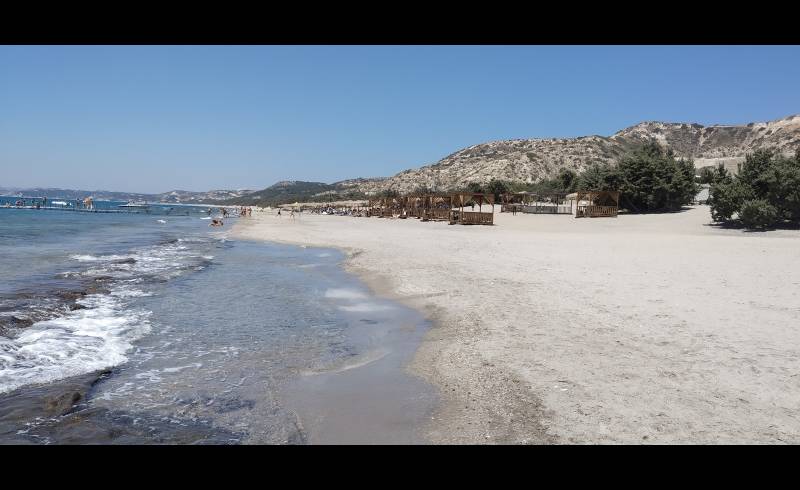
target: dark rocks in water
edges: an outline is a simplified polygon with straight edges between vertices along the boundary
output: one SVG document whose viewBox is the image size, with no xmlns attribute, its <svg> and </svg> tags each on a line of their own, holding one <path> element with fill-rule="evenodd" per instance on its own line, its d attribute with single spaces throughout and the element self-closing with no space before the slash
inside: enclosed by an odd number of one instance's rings
<svg viewBox="0 0 800 490">
<path fill-rule="evenodd" d="M 128 413 L 91 406 L 87 401 L 95 384 L 109 374 L 108 370 L 93 373 L 47 384 L 22 387 L 10 393 L 0 396 L 0 444 L 30 444 L 35 443 L 58 444 L 236 444 L 243 439 L 242 435 L 213 427 L 211 423 L 200 421 L 165 421 L 162 417 L 145 413 Z"/>
<path fill-rule="evenodd" d="M 107 290 L 102 284 L 102 281 L 98 281 L 86 287 L 86 292 L 89 294 L 100 294 L 108 292 L 108 288 Z"/>
<path fill-rule="evenodd" d="M 241 439 L 240 435 L 214 428 L 209 424 L 191 422 L 185 425 L 177 424 L 144 414 L 134 415 L 112 411 L 104 408 L 93 407 L 71 413 L 60 419 L 58 423 L 39 431 L 37 438 L 46 438 L 49 442 L 57 444 L 191 444 L 237 444 Z"/>
<path fill-rule="evenodd" d="M 77 403 L 84 399 L 91 388 L 100 378 L 105 373 L 101 371 L 68 379 L 61 382 L 23 387 L 4 395 L 0 395 L 0 441 L 4 442 L 15 441 L 20 437 L 16 432 L 27 427 L 26 423 L 40 419 L 50 419 L 62 416 L 70 412 Z"/>
<path fill-rule="evenodd" d="M 29 318 L 21 317 L 15 315 L 11 317 L 11 325 L 18 327 L 29 327 L 34 324 L 34 321 Z"/>
<path fill-rule="evenodd" d="M 10 317 L 10 324 L 12 327 L 21 328 L 27 327 L 33 325 L 34 320 L 26 317 L 20 317 L 15 315 Z"/>
<path fill-rule="evenodd" d="M 74 301 L 81 298 L 85 297 L 88 293 L 85 291 L 56 291 L 55 295 L 63 300 L 68 301 Z"/>
<path fill-rule="evenodd" d="M 216 401 L 214 405 L 215 411 L 218 413 L 226 413 L 244 409 L 252 410 L 255 405 L 255 400 L 242 400 L 239 398 L 229 398 Z"/>
<path fill-rule="evenodd" d="M 86 309 L 86 306 L 82 305 L 78 303 L 74 303 L 69 306 L 70 311 L 78 310 L 82 309 Z"/>
<path fill-rule="evenodd" d="M 104 282 L 109 281 L 114 279 L 114 277 L 110 275 L 98 275 L 100 276 L 95 276 L 91 279 L 95 282 Z"/>
<path fill-rule="evenodd" d="M 112 261 L 113 264 L 133 264 L 137 262 L 135 258 L 131 257 L 128 257 L 128 258 L 116 260 Z"/>
</svg>

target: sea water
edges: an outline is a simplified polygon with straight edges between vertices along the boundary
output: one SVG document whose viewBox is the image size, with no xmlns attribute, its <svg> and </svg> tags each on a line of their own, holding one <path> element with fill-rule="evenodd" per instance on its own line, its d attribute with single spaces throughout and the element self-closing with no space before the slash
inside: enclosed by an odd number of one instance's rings
<svg viewBox="0 0 800 490">
<path fill-rule="evenodd" d="M 79 213 L 67 211 L 0 209 L 0 366 L 0 398 L 20 390 L 110 368 L 79 408 L 89 414 L 101 413 L 107 418 L 149 428 L 144 437 L 130 442 L 164 442 L 162 426 L 206 431 L 200 439 L 215 442 L 250 443 L 421 442 L 419 430 L 436 400 L 431 387 L 404 371 L 427 325 L 419 314 L 398 304 L 374 297 L 360 281 L 341 270 L 342 253 L 332 250 L 232 240 L 228 237 L 229 219 L 222 229 L 210 227 L 200 214 L 171 215 Z M 30 433 L 32 442 L 59 443 L 57 430 L 35 439 L 37 424 L 56 424 L 55 420 L 27 421 L 18 438 Z"/>
</svg>

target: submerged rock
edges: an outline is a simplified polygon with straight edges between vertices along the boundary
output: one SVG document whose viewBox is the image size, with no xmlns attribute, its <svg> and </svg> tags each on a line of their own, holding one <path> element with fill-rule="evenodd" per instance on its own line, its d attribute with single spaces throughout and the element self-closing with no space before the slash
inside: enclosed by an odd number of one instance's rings
<svg viewBox="0 0 800 490">
<path fill-rule="evenodd" d="M 96 383 L 109 375 L 110 371 L 100 371 L 47 384 L 22 387 L 0 397 L 0 444 L 238 444 L 244 435 L 216 428 L 210 422 L 200 421 L 163 420 L 163 417 L 145 413 L 130 413 L 91 406 L 87 402 Z"/>
</svg>

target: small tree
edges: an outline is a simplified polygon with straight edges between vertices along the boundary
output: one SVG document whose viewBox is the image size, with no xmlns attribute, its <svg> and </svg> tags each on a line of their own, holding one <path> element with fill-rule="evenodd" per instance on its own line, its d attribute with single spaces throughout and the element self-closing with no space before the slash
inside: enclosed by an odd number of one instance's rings
<svg viewBox="0 0 800 490">
<path fill-rule="evenodd" d="M 503 181 L 499 180 L 493 178 L 487 185 L 486 188 L 487 192 L 493 194 L 496 201 L 500 201 L 500 195 L 509 192 L 509 187 L 507 183 Z"/>
<path fill-rule="evenodd" d="M 699 172 L 698 183 L 703 184 L 711 184 L 715 179 L 716 171 L 711 167 L 703 167 Z"/>
<path fill-rule="evenodd" d="M 578 177 L 577 173 L 573 170 L 569 169 L 562 169 L 558 177 L 561 185 L 561 190 L 564 192 L 574 192 L 578 181 Z"/>
<path fill-rule="evenodd" d="M 717 167 L 715 174 L 714 172 L 712 183 L 722 181 L 731 177 L 730 174 L 724 164 L 720 163 Z"/>
</svg>

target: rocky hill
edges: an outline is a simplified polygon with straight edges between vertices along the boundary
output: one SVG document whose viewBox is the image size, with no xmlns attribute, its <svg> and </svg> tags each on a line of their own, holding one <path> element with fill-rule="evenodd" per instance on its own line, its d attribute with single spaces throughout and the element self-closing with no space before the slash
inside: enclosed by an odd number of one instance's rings
<svg viewBox="0 0 800 490">
<path fill-rule="evenodd" d="M 681 157 L 692 158 L 698 168 L 723 163 L 733 170 L 744 159 L 744 155 L 757 149 L 769 147 L 785 153 L 792 153 L 800 147 L 800 114 L 778 120 L 737 126 L 714 125 L 710 126 L 682 123 L 644 122 L 620 131 L 608 137 L 594 135 L 576 138 L 526 139 L 489 142 L 468 147 L 447 156 L 434 164 L 404 171 L 385 179 L 365 179 L 352 186 L 360 191 L 369 194 L 389 189 L 405 193 L 422 186 L 439 190 L 445 190 L 465 186 L 471 182 L 485 183 L 494 178 L 510 181 L 532 183 L 556 176 L 563 167 L 580 171 L 593 164 L 610 164 L 632 147 L 652 138 L 664 146 L 671 148 Z"/>
<path fill-rule="evenodd" d="M 155 200 L 159 202 L 180 203 L 187 203 L 191 204 L 200 203 L 208 203 L 235 198 L 251 194 L 254 190 L 248 190 L 214 190 L 203 192 L 198 192 L 177 190 L 155 195 Z"/>
</svg>

